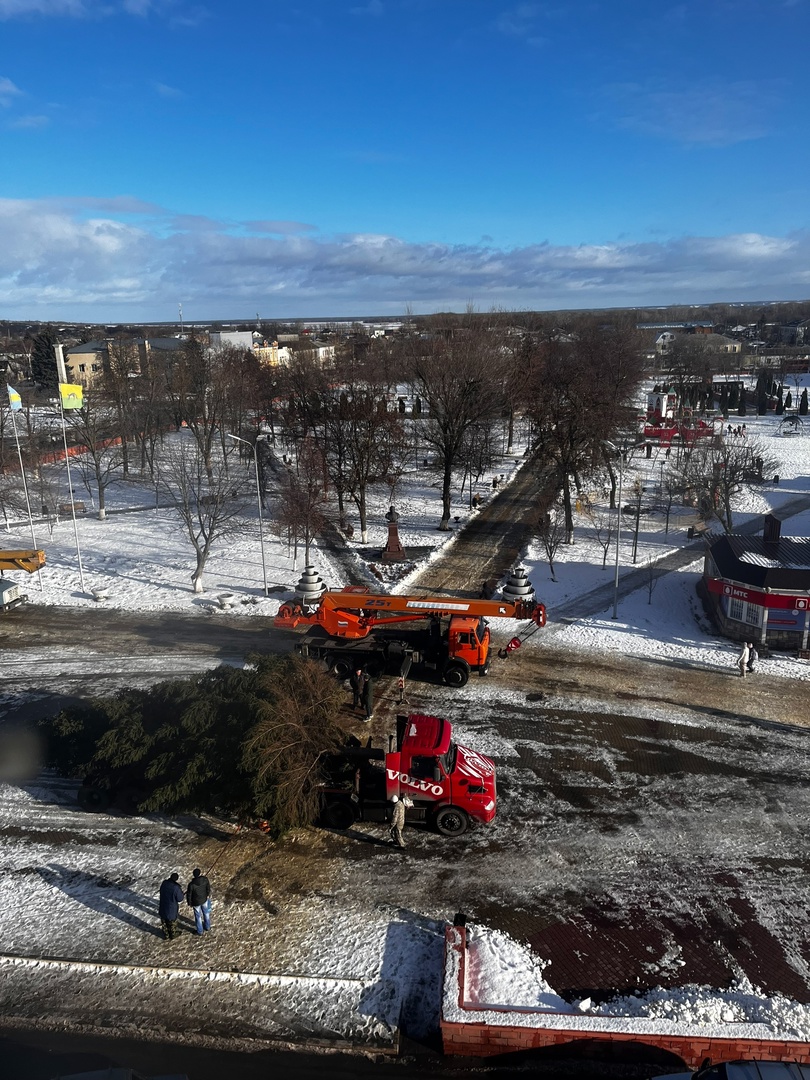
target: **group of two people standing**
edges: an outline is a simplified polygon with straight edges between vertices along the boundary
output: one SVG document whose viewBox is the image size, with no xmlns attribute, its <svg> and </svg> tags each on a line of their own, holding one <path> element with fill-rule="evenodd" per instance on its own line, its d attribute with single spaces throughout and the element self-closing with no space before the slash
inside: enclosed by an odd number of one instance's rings
<svg viewBox="0 0 810 1080">
<path fill-rule="evenodd" d="M 755 669 L 754 665 L 758 657 L 758 653 L 753 643 L 748 642 L 744 642 L 742 648 L 738 661 L 738 665 L 741 677 L 745 677 L 748 672 L 752 673 Z"/>
<path fill-rule="evenodd" d="M 159 915 L 164 939 L 169 940 L 179 936 L 180 931 L 177 925 L 179 917 L 179 907 L 184 899 L 194 912 L 196 931 L 196 935 L 203 935 L 205 931 L 210 931 L 211 891 L 209 879 L 196 867 L 185 892 L 179 887 L 179 873 L 173 873 L 160 885 Z"/>
</svg>

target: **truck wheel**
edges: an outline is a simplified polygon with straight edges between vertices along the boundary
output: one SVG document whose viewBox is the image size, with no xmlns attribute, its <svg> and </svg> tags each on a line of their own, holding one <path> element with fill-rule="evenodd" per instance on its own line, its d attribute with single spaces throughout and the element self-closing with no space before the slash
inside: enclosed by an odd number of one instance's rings
<svg viewBox="0 0 810 1080">
<path fill-rule="evenodd" d="M 91 786 L 82 786 L 79 790 L 77 796 L 77 800 L 81 808 L 86 811 L 97 812 L 102 812 L 108 809 L 111 799 L 109 791 L 103 788 Z"/>
<path fill-rule="evenodd" d="M 466 832 L 469 824 L 469 819 L 465 811 L 455 806 L 447 806 L 440 809 L 435 815 L 434 824 L 437 831 L 444 836 L 454 837 L 459 836 Z"/>
<path fill-rule="evenodd" d="M 323 822 L 327 827 L 342 831 L 350 828 L 355 823 L 355 815 L 353 807 L 349 803 L 335 801 L 327 804 L 323 813 Z"/>
<path fill-rule="evenodd" d="M 342 680 L 348 677 L 351 673 L 351 663 L 345 658 L 341 657 L 336 659 L 333 658 L 331 669 L 334 674 L 337 678 Z"/>
<path fill-rule="evenodd" d="M 446 685 L 456 688 L 461 688 L 467 684 L 469 677 L 469 667 L 465 664 L 459 661 L 451 661 L 444 669 L 442 677 Z"/>
</svg>

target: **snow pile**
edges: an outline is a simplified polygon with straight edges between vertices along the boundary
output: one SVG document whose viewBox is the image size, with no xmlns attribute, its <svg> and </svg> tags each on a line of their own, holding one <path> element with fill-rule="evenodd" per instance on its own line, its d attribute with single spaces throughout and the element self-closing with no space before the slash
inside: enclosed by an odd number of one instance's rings
<svg viewBox="0 0 810 1080">
<path fill-rule="evenodd" d="M 544 973 L 549 964 L 518 944 L 504 932 L 477 926 L 467 934 L 468 950 L 466 969 L 467 983 L 465 993 L 466 1004 L 479 1009 L 497 1008 L 502 1001 L 508 1000 L 511 1007 L 521 1007 L 567 1013 L 574 1011 L 570 1005 L 555 992 L 545 978 Z"/>
<path fill-rule="evenodd" d="M 658 988 L 636 995 L 619 997 L 597 1006 L 589 998 L 571 1004 L 557 994 L 545 976 L 550 964 L 502 932 L 483 926 L 468 929 L 463 1008 L 458 1001 L 461 954 L 458 948 L 448 948 L 443 999 L 443 1017 L 449 1022 L 517 1026 L 643 1034 L 693 1034 L 697 1029 L 704 1037 L 765 1039 L 810 1040 L 810 1007 L 778 994 L 766 995 L 742 975 L 728 991 L 688 985 L 670 990 Z M 454 946 L 460 944 L 461 933 L 455 929 L 449 938 Z"/>
<path fill-rule="evenodd" d="M 717 1028 L 723 1025 L 764 1025 L 776 1036 L 810 1042 L 810 1006 L 798 1003 L 782 995 L 767 996 L 744 976 L 739 976 L 728 990 L 718 990 L 692 985 L 667 990 L 656 988 L 643 994 L 619 998 L 590 1008 L 591 1015 L 605 1017 L 637 1017 L 675 1021 L 699 1027 Z"/>
</svg>

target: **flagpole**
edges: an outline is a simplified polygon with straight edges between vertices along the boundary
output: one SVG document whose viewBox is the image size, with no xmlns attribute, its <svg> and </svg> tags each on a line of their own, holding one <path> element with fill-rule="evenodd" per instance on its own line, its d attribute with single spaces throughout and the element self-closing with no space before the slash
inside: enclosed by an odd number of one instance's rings
<svg viewBox="0 0 810 1080">
<path fill-rule="evenodd" d="M 70 470 L 68 446 L 67 442 L 65 417 L 61 394 L 61 391 L 59 395 L 60 411 L 65 455 L 71 510 L 78 563 L 81 586 L 83 592 L 86 591 L 84 578 L 79 539 L 71 474 Z"/>
<path fill-rule="evenodd" d="M 20 466 L 28 516 L 34 550 L 37 549 L 37 542 L 34 529 L 29 492 L 16 424 L 15 410 L 12 406 L 11 415 L 15 440 Z M 40 568 L 37 572 L 40 590 L 44 591 L 44 587 Z"/>
<path fill-rule="evenodd" d="M 80 579 L 82 591 L 86 591 L 83 570 L 79 540 L 74 497 L 69 460 L 64 411 L 63 392 L 62 388 L 64 384 L 66 393 L 68 389 L 63 348 L 62 343 L 55 343 L 54 348 L 58 378 L 58 392 L 67 474 L 71 509 Z M 74 389 L 71 384 L 70 389 Z"/>
</svg>

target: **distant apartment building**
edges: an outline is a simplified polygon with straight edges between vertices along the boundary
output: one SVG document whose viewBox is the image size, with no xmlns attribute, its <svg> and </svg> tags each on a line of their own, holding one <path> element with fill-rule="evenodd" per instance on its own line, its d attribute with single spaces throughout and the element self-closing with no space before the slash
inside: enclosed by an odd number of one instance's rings
<svg viewBox="0 0 810 1080">
<path fill-rule="evenodd" d="M 96 384 L 110 363 L 110 346 L 129 351 L 131 375 L 138 374 L 143 369 L 150 354 L 166 354 L 182 349 L 183 339 L 170 337 L 168 338 L 134 339 L 122 343 L 111 339 L 89 341 L 73 347 L 65 351 L 65 367 L 68 380 L 89 388 Z"/>
</svg>

